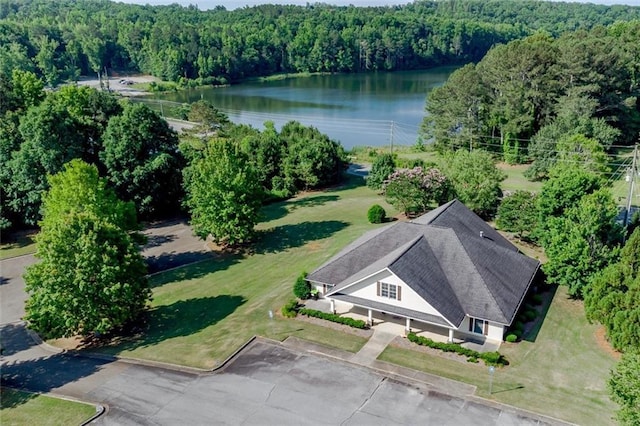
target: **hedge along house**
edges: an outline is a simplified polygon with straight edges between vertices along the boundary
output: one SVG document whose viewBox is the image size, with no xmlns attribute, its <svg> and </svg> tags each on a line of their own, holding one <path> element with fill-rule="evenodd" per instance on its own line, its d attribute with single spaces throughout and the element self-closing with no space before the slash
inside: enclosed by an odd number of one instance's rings
<svg viewBox="0 0 640 426">
<path fill-rule="evenodd" d="M 405 319 L 406 331 L 423 323 L 448 335 L 448 340 L 461 339 L 502 341 L 505 330 L 513 321 L 540 266 L 539 262 L 520 253 L 518 249 L 458 200 L 454 200 L 409 222 L 399 222 L 368 232 L 307 276 L 307 280 L 327 299 L 331 301 L 331 310 L 335 312 L 336 303 L 366 309 L 370 324 L 374 315 L 388 314 Z"/>
</svg>

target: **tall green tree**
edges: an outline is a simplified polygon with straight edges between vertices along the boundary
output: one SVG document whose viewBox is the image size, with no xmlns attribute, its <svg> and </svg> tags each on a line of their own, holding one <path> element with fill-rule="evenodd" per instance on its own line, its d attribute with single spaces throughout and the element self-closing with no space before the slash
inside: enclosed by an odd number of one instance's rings
<svg viewBox="0 0 640 426">
<path fill-rule="evenodd" d="M 306 189 L 321 187 L 339 182 L 341 178 L 346 155 L 341 145 L 324 134 L 314 127 L 310 126 L 305 126 L 298 122 L 292 121 L 284 125 L 280 133 L 280 138 L 286 145 L 286 152 L 283 161 L 283 169 L 287 187 Z"/>
<path fill-rule="evenodd" d="M 536 228 L 538 219 L 537 206 L 537 194 L 527 191 L 515 191 L 517 192 L 503 198 L 498 209 L 497 214 L 496 225 L 503 230 L 516 233 L 519 238 L 528 238 Z"/>
<path fill-rule="evenodd" d="M 617 207 L 609 191 L 602 189 L 582 197 L 576 206 L 568 209 L 561 217 L 553 217 L 547 222 L 548 228 L 548 234 L 544 240 L 544 246 L 548 261 L 543 267 L 548 283 L 567 286 L 569 295 L 581 299 L 589 289 L 590 281 L 593 275 L 607 266 L 617 256 L 617 244 L 621 237 L 621 229 L 616 223 L 618 212 Z"/>
<path fill-rule="evenodd" d="M 371 170 L 366 178 L 366 182 L 367 186 L 373 189 L 381 189 L 384 183 L 395 170 L 395 161 L 393 155 L 388 153 L 384 153 L 377 156 L 372 165 Z"/>
<path fill-rule="evenodd" d="M 576 206 L 582 197 L 595 191 L 600 188 L 602 184 L 601 180 L 597 175 L 582 168 L 579 164 L 569 163 L 563 163 L 556 166 L 551 169 L 549 178 L 543 185 L 538 198 L 538 212 L 539 216 L 538 225 L 543 233 L 547 227 L 546 224 L 549 219 L 562 216 L 565 211 L 572 207 Z"/>
<path fill-rule="evenodd" d="M 117 329 L 136 317 L 145 309 L 151 295 L 146 276 L 146 267 L 138 248 L 135 237 L 130 231 L 136 228 L 134 207 L 117 199 L 104 180 L 99 178 L 97 169 L 79 160 L 74 160 L 67 164 L 62 172 L 50 177 L 50 188 L 43 201 L 43 218 L 40 224 L 41 230 L 36 239 L 38 263 L 29 267 L 24 277 L 29 298 L 26 303 L 26 319 L 30 327 L 48 338 L 104 333 Z"/>
<path fill-rule="evenodd" d="M 469 208 L 482 217 L 487 218 L 492 217 L 498 209 L 499 199 L 502 194 L 500 184 L 506 177 L 496 166 L 494 161 L 489 153 L 479 150 L 475 150 L 471 152 L 460 150 L 447 157 L 444 173 L 452 182 L 457 197 Z"/>
<path fill-rule="evenodd" d="M 624 354 L 616 367 L 612 372 L 608 385 L 613 401 L 619 404 L 620 408 L 616 416 L 621 425 L 626 426 L 632 426 L 640 424 L 640 373 L 640 349 L 632 347 Z"/>
<path fill-rule="evenodd" d="M 121 115 L 113 116 L 109 121 L 103 136 L 103 150 L 100 157 L 106 169 L 106 176 L 121 199 L 134 202 L 141 217 L 154 217 L 175 213 L 182 197 L 181 174 L 183 159 L 178 149 L 179 141 L 177 135 L 159 115 L 143 104 L 126 103 Z"/>
<path fill-rule="evenodd" d="M 640 348 L 640 299 L 640 229 L 636 229 L 621 251 L 620 259 L 610 265 L 593 277 L 589 289 L 585 296 L 585 310 L 588 319 L 597 321 L 604 325 L 607 331 L 607 336 L 613 347 L 621 351 L 628 347 Z"/>
<path fill-rule="evenodd" d="M 202 158 L 194 160 L 185 171 L 186 203 L 191 214 L 191 223 L 195 234 L 204 239 L 210 235 L 216 243 L 234 245 L 248 242 L 254 235 L 254 228 L 258 221 L 263 191 L 254 169 L 251 165 L 247 156 L 234 141 L 223 139 L 212 139 L 207 145 Z"/>
</svg>

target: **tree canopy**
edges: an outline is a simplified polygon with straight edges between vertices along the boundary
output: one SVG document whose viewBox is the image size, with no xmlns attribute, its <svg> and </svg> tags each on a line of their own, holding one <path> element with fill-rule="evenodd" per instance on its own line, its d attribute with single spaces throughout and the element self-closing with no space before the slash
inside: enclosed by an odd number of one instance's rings
<svg viewBox="0 0 640 426">
<path fill-rule="evenodd" d="M 203 152 L 203 157 L 195 160 L 185 171 L 187 197 L 186 202 L 191 214 L 191 224 L 195 234 L 204 239 L 210 236 L 217 244 L 234 245 L 248 242 L 254 236 L 254 227 L 258 221 L 263 191 L 255 171 L 248 160 L 248 156 L 242 151 L 236 142 L 226 139 L 211 139 Z"/>
<path fill-rule="evenodd" d="M 638 325 L 640 321 L 640 229 L 636 229 L 621 251 L 620 258 L 595 275 L 585 297 L 585 311 L 589 319 L 597 321 L 604 325 L 607 330 L 607 336 L 614 348 L 622 351 L 629 347 L 640 348 L 640 329 Z"/>
<path fill-rule="evenodd" d="M 146 266 L 139 252 L 135 236 L 130 231 L 136 227 L 134 206 L 119 200 L 103 179 L 99 178 L 97 168 L 76 159 L 65 165 L 64 170 L 50 178 L 50 189 L 44 197 L 41 230 L 36 239 L 38 263 L 29 267 L 25 275 L 26 290 L 29 295 L 26 305 L 26 318 L 30 327 L 49 338 L 65 337 L 77 334 L 106 333 L 124 325 L 142 312 L 151 296 L 146 277 Z"/>
<path fill-rule="evenodd" d="M 448 156 L 446 160 L 445 174 L 452 181 L 455 193 L 459 200 L 481 217 L 488 218 L 493 216 L 497 209 L 502 192 L 500 184 L 506 177 L 496 166 L 492 156 L 485 151 L 475 150 L 471 152 L 460 150 Z"/>
<path fill-rule="evenodd" d="M 151 217 L 175 212 L 182 197 L 181 174 L 183 160 L 178 149 L 179 141 L 176 133 L 171 129 L 163 118 L 142 103 L 126 103 L 122 114 L 112 117 L 109 121 L 103 137 L 103 150 L 99 156 L 106 169 L 106 176 L 121 199 L 134 202 L 140 215 L 144 217 Z"/>
<path fill-rule="evenodd" d="M 636 347 L 631 349 L 628 353 L 623 354 L 622 358 L 613 372 L 608 384 L 610 389 L 613 401 L 619 404 L 620 408 L 617 414 L 617 418 L 621 425 L 626 426 L 631 426 L 640 424 L 640 376 L 637 371 L 640 371 L 640 350 Z"/>
</svg>

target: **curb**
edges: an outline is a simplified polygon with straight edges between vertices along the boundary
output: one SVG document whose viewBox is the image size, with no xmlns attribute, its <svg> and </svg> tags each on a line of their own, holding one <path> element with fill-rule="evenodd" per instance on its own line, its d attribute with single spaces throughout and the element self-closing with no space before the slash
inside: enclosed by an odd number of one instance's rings
<svg viewBox="0 0 640 426">
<path fill-rule="evenodd" d="M 194 367 L 156 361 L 138 359 L 87 351 L 61 349 L 44 342 L 38 334 L 26 327 L 26 323 L 23 320 L 16 323 L 25 325 L 25 330 L 33 341 L 44 350 L 54 353 L 65 354 L 71 356 L 82 357 L 113 362 L 120 362 L 128 364 L 161 369 L 196 375 L 215 373 L 225 367 L 247 347 L 258 339 L 268 341 L 270 340 L 261 338 L 255 335 L 250 338 L 220 363 L 214 367 L 209 369 Z"/>
</svg>

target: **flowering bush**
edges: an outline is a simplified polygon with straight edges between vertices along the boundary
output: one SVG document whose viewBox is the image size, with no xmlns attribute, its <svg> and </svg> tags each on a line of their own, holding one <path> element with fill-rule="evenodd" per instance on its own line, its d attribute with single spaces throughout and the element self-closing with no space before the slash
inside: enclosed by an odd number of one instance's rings
<svg viewBox="0 0 640 426">
<path fill-rule="evenodd" d="M 411 169 L 394 171 L 383 184 L 383 191 L 388 202 L 408 215 L 419 213 L 426 211 L 431 203 L 438 205 L 451 200 L 454 196 L 453 188 L 448 178 L 439 170 L 435 168 L 424 169 L 421 167 L 416 167 Z"/>
</svg>

